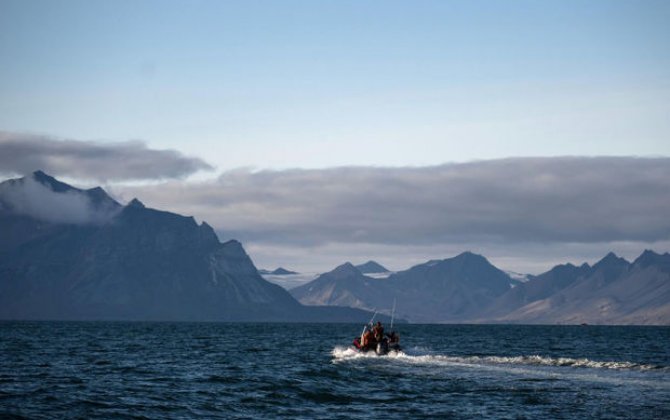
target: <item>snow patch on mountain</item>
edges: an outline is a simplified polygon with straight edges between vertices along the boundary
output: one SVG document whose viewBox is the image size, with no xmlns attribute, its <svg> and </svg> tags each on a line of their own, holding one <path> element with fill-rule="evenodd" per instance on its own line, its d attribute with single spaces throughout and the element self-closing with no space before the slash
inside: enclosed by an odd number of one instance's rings
<svg viewBox="0 0 670 420">
<path fill-rule="evenodd" d="M 527 283 L 530 279 L 530 275 L 528 274 L 524 274 L 512 271 L 506 270 L 505 273 L 509 276 L 512 281 L 510 285 L 512 289 L 520 284 Z"/>
</svg>

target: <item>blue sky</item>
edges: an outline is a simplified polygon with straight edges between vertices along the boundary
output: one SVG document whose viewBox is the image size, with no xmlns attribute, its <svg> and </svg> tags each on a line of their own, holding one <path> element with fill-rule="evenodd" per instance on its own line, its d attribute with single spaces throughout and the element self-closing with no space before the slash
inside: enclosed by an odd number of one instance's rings
<svg viewBox="0 0 670 420">
<path fill-rule="evenodd" d="M 669 155 L 670 121 L 670 3 L 662 1 L 420 1 L 416 2 L 332 1 L 13 1 L 1 0 L 0 5 L 0 128 L 8 131 L 44 134 L 67 139 L 109 141 L 143 140 L 155 148 L 169 148 L 200 157 L 221 170 L 239 167 L 272 168 L 366 165 L 388 166 L 425 165 L 514 156 L 598 155 Z"/>
<path fill-rule="evenodd" d="M 193 1 L 0 0 L 0 174 L 11 176 L 41 169 L 79 185 L 102 184 L 122 202 L 137 196 L 148 205 L 210 221 L 222 239 L 240 238 L 258 266 L 323 271 L 348 260 L 358 263 L 373 258 L 396 270 L 433 258 L 445 258 L 467 250 L 483 253 L 503 268 L 538 273 L 560 262 L 593 262 L 611 250 L 631 259 L 647 248 L 670 251 L 670 149 L 670 1 Z"/>
</svg>

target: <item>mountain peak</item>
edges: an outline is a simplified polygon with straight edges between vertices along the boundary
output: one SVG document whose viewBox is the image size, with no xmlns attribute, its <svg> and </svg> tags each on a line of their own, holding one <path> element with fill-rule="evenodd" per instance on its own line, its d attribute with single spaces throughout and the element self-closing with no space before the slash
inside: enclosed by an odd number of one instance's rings
<svg viewBox="0 0 670 420">
<path fill-rule="evenodd" d="M 32 178 L 39 183 L 43 185 L 48 187 L 55 192 L 64 192 L 74 190 L 79 190 L 67 184 L 62 182 L 40 170 L 32 172 Z"/>
<path fill-rule="evenodd" d="M 444 259 L 433 259 L 413 267 L 418 269 L 432 268 L 441 269 L 452 266 L 455 264 L 459 266 L 493 266 L 484 256 L 467 251 L 466 251 L 453 257 Z"/>
<path fill-rule="evenodd" d="M 41 170 L 36 170 L 31 175 L 33 180 L 57 193 L 66 193 L 73 192 L 85 195 L 96 210 L 104 210 L 113 211 L 120 207 L 120 204 L 110 196 L 107 193 L 102 187 L 98 186 L 84 190 L 74 187 L 57 179 Z"/>
<path fill-rule="evenodd" d="M 127 205 L 127 207 L 140 208 L 146 208 L 146 207 L 139 199 L 135 198 L 133 198 Z"/>
<path fill-rule="evenodd" d="M 646 265 L 661 256 L 653 251 L 654 250 L 645 249 L 641 255 L 634 261 L 637 265 L 638 264 Z"/>
<path fill-rule="evenodd" d="M 45 179 L 53 179 L 53 177 L 52 177 L 41 170 L 37 170 L 32 173 L 32 174 L 34 178 L 38 180 Z"/>
<path fill-rule="evenodd" d="M 210 225 L 203 221 L 199 226 L 198 229 L 203 239 L 210 241 L 214 243 L 218 243 L 219 241 L 218 236 L 217 236 L 215 231 L 214 230 Z"/>
<path fill-rule="evenodd" d="M 447 259 L 439 261 L 438 265 L 449 264 L 456 263 L 463 266 L 493 266 L 485 256 L 468 251 L 466 251 L 454 257 Z"/>
<path fill-rule="evenodd" d="M 354 265 L 349 262 L 347 262 L 337 267 L 329 273 L 338 276 L 348 276 L 353 274 L 358 275 L 362 274 Z"/>
<path fill-rule="evenodd" d="M 670 271 L 670 254 L 667 253 L 663 254 L 659 254 L 651 250 L 645 250 L 634 262 L 633 264 L 640 267 L 645 268 L 651 265 L 657 265 L 662 268 Z"/>
<path fill-rule="evenodd" d="M 104 223 L 116 215 L 121 206 L 100 187 L 83 190 L 62 182 L 42 171 L 38 170 L 20 178 L 7 180 L 0 183 L 2 208 L 12 213 L 30 217 L 37 220 L 57 224 L 72 224 L 79 225 Z"/>
<path fill-rule="evenodd" d="M 107 193 L 103 188 L 98 186 L 87 190 L 86 189 L 85 193 L 91 201 L 92 205 L 97 208 L 106 208 L 117 209 L 121 207 L 119 203 L 110 196 Z"/>
<path fill-rule="evenodd" d="M 625 265 L 630 264 L 625 259 L 618 256 L 614 252 L 609 252 L 606 256 L 596 263 L 593 267 L 597 269 L 604 266 Z"/>
<path fill-rule="evenodd" d="M 355 266 L 360 272 L 364 274 L 379 273 L 385 273 L 389 271 L 388 269 L 376 262 L 372 260 L 367 261 L 369 262 Z"/>
<path fill-rule="evenodd" d="M 106 194 L 106 192 L 100 186 L 96 186 L 87 190 L 87 192 L 88 192 L 92 194 Z"/>
<path fill-rule="evenodd" d="M 629 270 L 630 266 L 629 262 L 623 258 L 619 257 L 612 252 L 611 252 L 595 264 L 593 265 L 591 273 L 589 274 L 598 273 L 604 281 L 609 282 L 613 281 Z"/>
<path fill-rule="evenodd" d="M 453 258 L 453 259 L 458 260 L 469 260 L 473 261 L 476 260 L 483 261 L 481 260 L 488 261 L 484 256 L 477 254 L 474 253 L 470 251 L 466 251 L 454 257 Z"/>
</svg>

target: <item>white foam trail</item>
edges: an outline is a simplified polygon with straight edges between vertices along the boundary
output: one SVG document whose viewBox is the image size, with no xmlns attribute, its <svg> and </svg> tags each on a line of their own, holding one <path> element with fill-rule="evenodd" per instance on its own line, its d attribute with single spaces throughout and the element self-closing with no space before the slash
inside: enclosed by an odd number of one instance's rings
<svg viewBox="0 0 670 420">
<path fill-rule="evenodd" d="M 382 357 L 389 358 L 396 358 L 400 357 L 405 354 L 403 352 L 391 351 L 385 356 L 378 356 L 372 351 L 364 353 L 358 351 L 352 347 L 344 347 L 338 346 L 333 349 L 331 353 L 334 359 L 334 362 L 340 361 L 360 359 L 378 358 Z"/>
<path fill-rule="evenodd" d="M 424 354 L 414 354 L 412 350 L 410 354 L 402 352 L 390 353 L 387 357 L 417 364 L 446 364 L 468 366 L 479 366 L 486 365 L 491 366 L 500 365 L 546 366 L 621 370 L 652 370 L 669 371 L 669 367 L 635 363 L 626 361 L 597 361 L 584 358 L 575 359 L 562 357 L 556 358 L 533 355 L 511 356 L 455 356 Z M 372 352 L 366 353 L 361 353 L 350 347 L 335 347 L 332 352 L 335 361 L 341 361 L 379 357 Z"/>
<path fill-rule="evenodd" d="M 561 357 L 557 358 L 545 357 L 537 355 L 504 357 L 505 356 L 466 356 L 462 357 L 442 356 L 424 356 L 440 361 L 460 363 L 464 364 L 513 365 L 538 366 L 550 366 L 567 367 L 584 368 L 626 370 L 634 369 L 637 370 L 649 370 L 662 369 L 662 367 L 652 365 L 648 365 L 625 361 L 597 361 L 584 358 L 577 359 Z"/>
</svg>

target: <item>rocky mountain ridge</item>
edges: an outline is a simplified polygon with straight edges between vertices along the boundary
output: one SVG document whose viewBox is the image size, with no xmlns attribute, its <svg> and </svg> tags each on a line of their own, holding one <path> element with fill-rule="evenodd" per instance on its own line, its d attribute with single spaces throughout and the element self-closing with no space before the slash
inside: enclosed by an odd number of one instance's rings
<svg viewBox="0 0 670 420">
<path fill-rule="evenodd" d="M 290 292 L 263 279 L 240 243 L 232 239 L 222 244 L 209 224 L 169 212 L 148 208 L 136 198 L 124 206 L 109 196 L 102 188 L 78 189 L 38 171 L 29 176 L 0 183 L 0 281 L 0 319 L 121 319 L 154 320 L 294 321 L 367 321 L 373 309 L 389 315 L 394 301 L 398 301 L 396 316 L 415 322 L 581 324 L 670 324 L 670 255 L 647 250 L 631 263 L 611 253 L 593 265 L 561 264 L 538 276 L 511 275 L 492 265 L 485 257 L 468 252 L 442 260 L 432 260 L 381 278 L 375 276 L 380 269 L 369 262 L 358 267 L 348 262 Z"/>
<path fill-rule="evenodd" d="M 358 309 L 329 307 L 321 308 L 302 306 L 282 288 L 263 279 L 239 242 L 232 240 L 221 243 L 212 228 L 206 223 L 197 224 L 193 218 L 149 208 L 135 198 L 124 207 L 99 188 L 79 190 L 38 171 L 26 177 L 0 183 L 0 227 L 4 232 L 0 252 L 0 319 L 56 319 L 89 320 L 94 319 L 232 321 L 363 321 L 369 319 L 369 314 Z M 50 212 L 61 211 L 66 218 L 53 218 Z"/>
<path fill-rule="evenodd" d="M 311 282 L 290 291 L 296 298 L 306 304 L 334 304 L 378 310 L 389 314 L 394 298 L 398 303 L 397 313 L 413 322 L 565 324 L 643 324 L 670 325 L 670 253 L 660 254 L 647 250 L 631 263 L 611 253 L 592 266 L 561 264 L 538 276 L 525 276 L 524 281 L 519 281 L 495 267 L 482 256 L 466 252 L 450 259 L 430 261 L 394 274 L 382 281 L 366 276 L 351 265 L 341 266 Z"/>
</svg>

